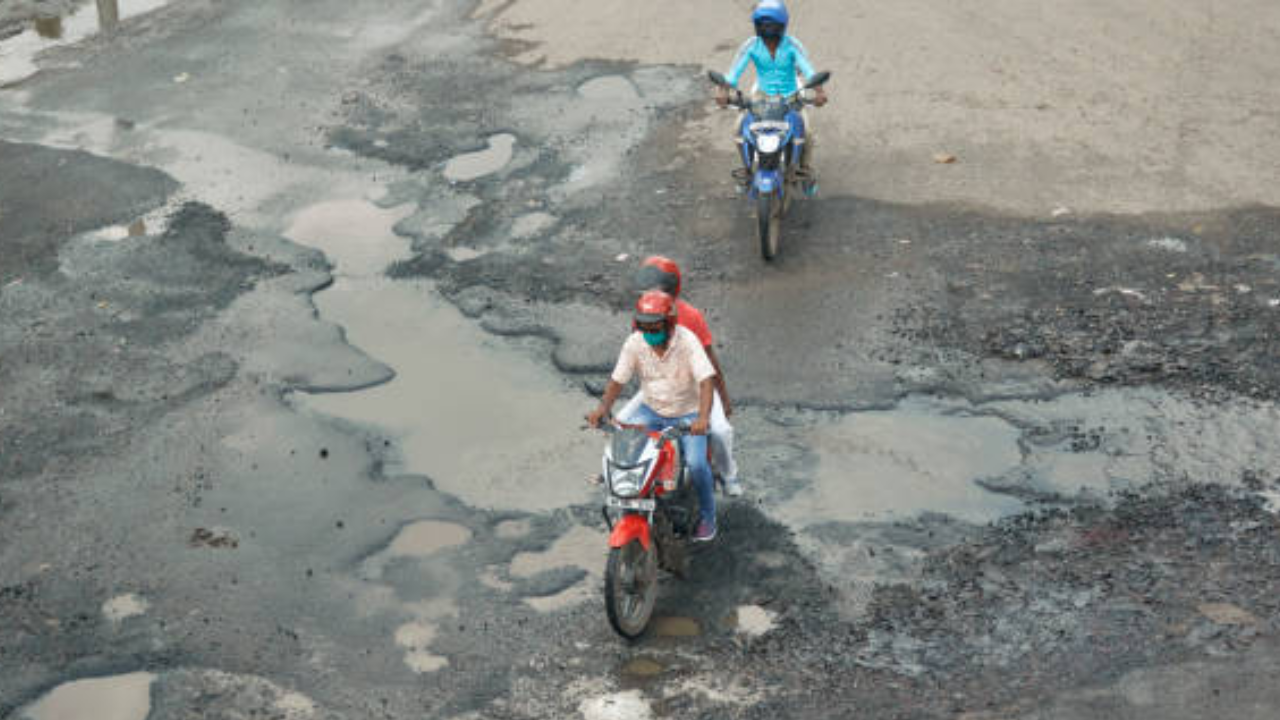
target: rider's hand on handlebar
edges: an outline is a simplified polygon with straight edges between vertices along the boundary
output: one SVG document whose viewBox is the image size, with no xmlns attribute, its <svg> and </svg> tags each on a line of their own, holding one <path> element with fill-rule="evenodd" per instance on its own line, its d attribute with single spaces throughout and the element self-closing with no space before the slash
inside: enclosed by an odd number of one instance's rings
<svg viewBox="0 0 1280 720">
<path fill-rule="evenodd" d="M 814 88 L 814 98 L 812 102 L 815 106 L 821 107 L 828 103 L 828 98 L 824 88 L 820 87 Z"/>
<path fill-rule="evenodd" d="M 727 106 L 729 98 L 729 92 L 727 88 L 722 87 L 718 87 L 716 91 L 715 101 L 718 106 L 722 108 Z"/>
<path fill-rule="evenodd" d="M 689 433 L 693 435 L 707 435 L 709 427 L 709 422 L 706 418 L 699 417 L 690 424 Z"/>
<path fill-rule="evenodd" d="M 585 416 L 586 421 L 591 428 L 595 428 L 599 427 L 600 420 L 606 415 L 607 411 L 602 407 L 598 407 Z"/>
</svg>

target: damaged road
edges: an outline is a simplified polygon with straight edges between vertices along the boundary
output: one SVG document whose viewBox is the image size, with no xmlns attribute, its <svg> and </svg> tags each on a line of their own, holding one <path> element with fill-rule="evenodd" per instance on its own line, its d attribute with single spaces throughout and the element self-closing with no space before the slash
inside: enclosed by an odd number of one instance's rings
<svg viewBox="0 0 1280 720">
<path fill-rule="evenodd" d="M 664 32 L 646 49 L 582 15 L 550 46 L 535 3 L 121 2 L 120 25 L 98 33 L 89 3 L 31 1 L 0 10 L 0 49 L 26 63 L 0 86 L 0 718 L 49 720 L 109 707 L 114 717 L 454 718 L 844 717 L 911 718 L 1271 717 L 1280 700 L 1273 678 L 1280 665 L 1280 346 L 1280 211 L 1267 204 L 1266 161 L 1223 168 L 1257 130 L 1214 105 L 1182 120 L 1207 138 L 1188 170 L 1139 188 L 1125 136 L 1067 122 L 1019 84 L 886 94 L 876 67 L 848 55 L 840 23 L 799 27 L 814 52 L 836 63 L 832 105 L 819 114 L 824 195 L 796 207 L 777 263 L 760 263 L 746 206 L 728 184 L 730 115 L 709 109 L 699 67 L 724 61 L 740 31 L 707 17 L 617 7 Z M 722 503 L 722 538 L 696 555 L 692 580 L 664 583 L 651 634 L 633 645 L 611 634 L 599 596 L 606 544 L 595 489 L 581 481 L 598 467 L 602 438 L 577 430 L 626 333 L 632 271 L 651 252 L 680 260 L 690 300 L 707 311 L 728 376 L 747 497 Z M 1227 94 L 1260 113 L 1273 101 L 1273 69 L 1236 61 Z M 959 161 L 939 166 L 900 117 L 936 118 Z M 879 9 L 853 29 L 919 27 L 909 9 Z M 1051 161 L 1043 177 L 991 150 L 1011 144 Z M 1036 37 L 1041 20 L 996 12 L 1010 36 Z M 1001 61 L 1036 73 L 1034 44 L 1011 43 Z M 1227 17 L 1244 47 L 1275 30 L 1265 14 L 1248 29 Z M 1133 46 L 1162 48 L 1183 36 L 1153 24 Z M 1105 118 L 1118 109 L 1105 93 L 1080 101 Z M 1061 31 L 1088 41 L 1099 14 Z M 1053 145 L 1064 137 L 1091 150 L 1072 160 Z M 1060 136 L 1026 133 L 1025 109 Z M 1190 64 L 1184 71 L 1198 82 L 1218 66 Z M 1104 180 L 1071 194 L 1090 167 Z M 963 7 L 918 10 L 955 21 Z M 1160 75 L 1129 78 L 1158 94 Z"/>
</svg>

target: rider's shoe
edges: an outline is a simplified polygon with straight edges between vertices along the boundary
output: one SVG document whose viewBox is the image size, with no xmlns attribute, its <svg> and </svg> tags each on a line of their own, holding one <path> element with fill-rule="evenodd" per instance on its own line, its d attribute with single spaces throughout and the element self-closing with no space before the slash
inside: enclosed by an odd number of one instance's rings
<svg viewBox="0 0 1280 720">
<path fill-rule="evenodd" d="M 732 170 L 731 173 L 732 177 L 739 187 L 744 189 L 749 187 L 751 183 L 751 173 L 746 167 L 739 167 Z"/>
<path fill-rule="evenodd" d="M 818 185 L 816 173 L 809 166 L 801 166 L 795 170 L 795 176 L 800 182 L 803 193 L 808 197 L 814 197 L 817 193 Z"/>
<path fill-rule="evenodd" d="M 743 495 L 744 491 L 742 485 L 737 478 L 724 480 L 724 490 L 727 495 L 733 497 L 739 497 Z"/>
<path fill-rule="evenodd" d="M 700 520 L 696 528 L 692 539 L 696 542 L 705 542 L 713 540 L 718 532 L 714 522 L 709 522 L 705 520 Z"/>
</svg>

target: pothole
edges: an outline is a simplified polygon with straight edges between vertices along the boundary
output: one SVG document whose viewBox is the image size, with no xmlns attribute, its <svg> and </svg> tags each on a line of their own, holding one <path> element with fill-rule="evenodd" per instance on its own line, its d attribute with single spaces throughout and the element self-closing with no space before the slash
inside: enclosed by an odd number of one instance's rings
<svg viewBox="0 0 1280 720">
<path fill-rule="evenodd" d="M 678 638 L 683 637 L 695 637 L 701 635 L 702 631 L 698 622 L 694 618 L 675 616 L 655 617 L 651 624 L 651 632 L 658 637 Z"/>
<path fill-rule="evenodd" d="M 434 672 L 448 666 L 448 658 L 430 653 L 428 648 L 436 633 L 435 625 L 420 621 L 407 623 L 399 627 L 395 634 L 395 641 L 398 646 L 406 649 L 405 662 L 413 671 L 420 674 Z"/>
<path fill-rule="evenodd" d="M 445 179 L 451 182 L 465 182 L 475 180 L 499 171 L 509 163 L 512 157 L 517 137 L 508 133 L 502 133 L 491 136 L 487 139 L 488 146 L 486 149 L 456 156 L 448 161 L 443 172 Z"/>
<path fill-rule="evenodd" d="M 486 334 L 452 306 L 437 297 L 428 281 L 388 279 L 381 273 L 388 263 L 408 256 L 408 245 L 390 229 L 408 210 L 382 210 L 363 200 L 343 200 L 317 205 L 300 213 L 287 234 L 291 239 L 321 249 L 337 265 L 335 284 L 312 298 L 322 317 L 343 327 L 349 343 L 397 371 L 391 382 L 361 391 L 296 395 L 294 400 L 308 409 L 363 424 L 385 428 L 398 439 L 398 455 L 389 459 L 387 471 L 429 475 L 438 489 L 477 507 L 534 511 L 571 505 L 586 498 L 587 488 L 563 481 L 599 464 L 599 444 L 590 434 L 576 432 L 586 400 L 550 367 Z"/>
<path fill-rule="evenodd" d="M 35 61 L 40 53 L 56 46 L 74 44 L 99 32 L 112 30 L 118 22 L 159 8 L 167 4 L 170 0 L 104 0 L 97 3 L 81 3 L 75 10 L 63 15 L 46 15 L 38 18 L 31 28 L 15 36 L 0 41 L 0 87 L 18 82 L 38 72 L 39 68 Z"/>
<path fill-rule="evenodd" d="M 1017 467 L 1022 460 L 1018 445 L 1019 430 L 1000 418 L 941 414 L 938 408 L 923 402 L 909 402 L 892 411 L 856 413 L 813 429 L 812 445 L 820 458 L 814 482 L 780 508 L 779 514 L 795 527 L 831 521 L 855 521 L 912 516 L 925 511 L 944 512 L 972 522 L 985 522 L 1019 510 L 1022 503 L 987 491 L 974 483 L 975 479 L 1001 475 Z"/>
<path fill-rule="evenodd" d="M 146 720 L 151 710 L 151 687 L 157 675 L 146 672 L 136 672 L 127 674 L 78 680 L 59 685 L 34 703 L 19 712 L 17 717 L 26 720 L 70 720 L 84 718 L 96 720 Z"/>
<path fill-rule="evenodd" d="M 665 671 L 665 666 L 652 658 L 643 656 L 634 658 L 625 663 L 620 670 L 621 675 L 625 677 L 645 679 L 655 677 Z"/>
<path fill-rule="evenodd" d="M 603 530 L 575 525 L 543 552 L 525 552 L 517 554 L 511 562 L 510 572 L 513 577 L 530 578 L 547 571 L 565 567 L 581 568 L 587 575 L 578 582 L 553 595 L 525 598 L 525 602 L 543 613 L 564 608 L 591 599 L 601 583 L 608 545 Z"/>
<path fill-rule="evenodd" d="M 472 538 L 472 532 L 465 527 L 454 523 L 430 520 L 425 520 L 411 523 L 402 528 L 387 549 L 388 554 L 394 557 L 425 557 L 443 549 L 464 544 Z"/>
<path fill-rule="evenodd" d="M 735 612 L 735 630 L 739 633 L 753 637 L 758 637 L 765 634 L 774 628 L 774 613 L 757 605 L 739 605 Z"/>
<path fill-rule="evenodd" d="M 588 699 L 581 702 L 578 709 L 584 720 L 650 720 L 653 716 L 652 709 L 639 690 L 632 690 Z"/>
<path fill-rule="evenodd" d="M 410 523 L 404 526 L 384 549 L 365 559 L 361 566 L 362 577 L 373 580 L 381 578 L 388 563 L 398 558 L 427 558 L 443 550 L 465 544 L 471 540 L 472 534 L 468 528 L 454 523 L 432 520 L 423 520 Z"/>
<path fill-rule="evenodd" d="M 143 615 L 149 608 L 149 603 L 143 598 L 135 594 L 130 593 L 114 597 L 105 602 L 102 607 L 102 614 L 109 622 L 118 623 L 128 618 Z"/>
</svg>

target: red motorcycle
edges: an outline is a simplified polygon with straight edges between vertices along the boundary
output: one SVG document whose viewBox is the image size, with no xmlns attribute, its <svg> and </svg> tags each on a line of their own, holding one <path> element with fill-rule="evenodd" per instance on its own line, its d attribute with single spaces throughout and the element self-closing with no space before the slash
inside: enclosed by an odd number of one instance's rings
<svg viewBox="0 0 1280 720">
<path fill-rule="evenodd" d="M 602 513 L 610 529 L 610 549 L 605 572 L 605 602 L 608 619 L 615 630 L 627 639 L 635 639 L 644 633 L 651 618 L 657 595 L 659 568 L 683 578 L 688 574 L 689 547 L 699 516 L 698 497 L 680 451 L 679 438 L 689 431 L 688 427 L 675 427 L 653 432 L 642 425 L 628 425 L 611 420 L 600 427 L 613 436 L 605 449 L 602 480 L 606 494 Z"/>
</svg>

